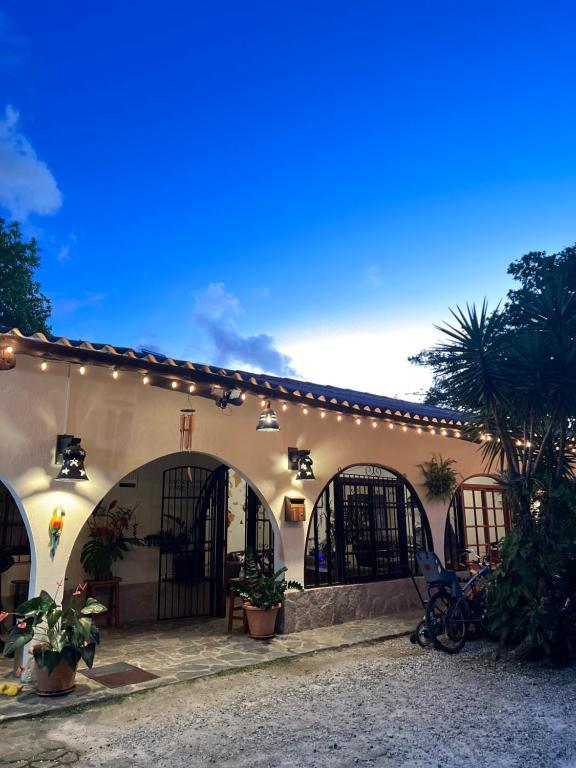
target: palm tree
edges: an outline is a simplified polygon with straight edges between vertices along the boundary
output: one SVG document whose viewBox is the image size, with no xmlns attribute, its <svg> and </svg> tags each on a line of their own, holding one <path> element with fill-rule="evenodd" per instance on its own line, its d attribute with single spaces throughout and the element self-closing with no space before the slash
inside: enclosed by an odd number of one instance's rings
<svg viewBox="0 0 576 768">
<path fill-rule="evenodd" d="M 576 553 L 576 495 L 572 481 L 575 455 L 573 428 L 576 410 L 576 296 L 561 279 L 553 279 L 532 292 L 523 292 L 513 305 L 509 304 L 490 313 L 485 301 L 479 310 L 474 305 L 452 311 L 452 321 L 439 328 L 444 336 L 442 342 L 424 355 L 434 371 L 436 382 L 453 403 L 468 414 L 467 436 L 478 441 L 488 470 L 499 472 L 506 490 L 513 517 L 513 530 L 504 545 L 502 566 L 495 580 L 496 621 L 506 642 L 517 643 L 528 638 L 528 645 L 548 648 L 559 610 L 551 599 L 552 572 L 562 568 L 571 554 Z"/>
</svg>

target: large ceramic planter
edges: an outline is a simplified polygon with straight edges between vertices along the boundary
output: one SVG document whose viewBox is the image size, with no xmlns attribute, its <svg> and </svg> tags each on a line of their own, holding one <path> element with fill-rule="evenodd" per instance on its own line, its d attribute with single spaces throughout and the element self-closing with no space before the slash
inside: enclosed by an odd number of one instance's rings
<svg viewBox="0 0 576 768">
<path fill-rule="evenodd" d="M 53 670 L 50 674 L 46 667 L 40 667 L 36 662 L 36 691 L 39 696 L 58 696 L 70 693 L 75 687 L 76 668 L 72 669 L 63 658 Z"/>
<path fill-rule="evenodd" d="M 268 639 L 274 637 L 276 621 L 280 605 L 277 605 L 269 609 L 257 608 L 245 602 L 244 607 L 246 615 L 248 626 L 250 636 L 257 639 Z"/>
</svg>

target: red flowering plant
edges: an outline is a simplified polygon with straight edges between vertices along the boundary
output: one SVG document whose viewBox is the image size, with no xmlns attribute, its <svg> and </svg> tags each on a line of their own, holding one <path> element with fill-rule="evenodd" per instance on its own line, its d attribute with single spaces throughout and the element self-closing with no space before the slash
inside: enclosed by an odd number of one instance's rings
<svg viewBox="0 0 576 768">
<path fill-rule="evenodd" d="M 74 671 L 81 658 L 90 669 L 93 663 L 96 647 L 100 641 L 99 632 L 91 616 L 106 612 L 106 607 L 93 598 L 88 598 L 84 603 L 83 594 L 87 584 L 80 584 L 74 592 L 69 604 L 65 607 L 57 601 L 58 592 L 63 584 L 59 582 L 54 598 L 44 590 L 36 597 L 30 599 L 18 606 L 14 614 L 19 619 L 10 632 L 4 648 L 4 654 L 10 656 L 17 650 L 33 640 L 37 641 L 32 650 L 37 666 L 48 669 L 49 675 L 63 659 Z M 3 612 L 0 617 L 5 618 L 10 614 Z"/>
<path fill-rule="evenodd" d="M 123 560 L 131 545 L 140 545 L 141 541 L 137 537 L 137 523 L 135 519 L 135 508 L 120 507 L 115 499 L 106 509 L 99 505 L 88 520 L 89 532 L 89 537 L 82 549 L 81 556 L 81 562 L 87 574 L 98 580 L 104 580 L 112 577 L 112 565 L 119 560 Z"/>
</svg>

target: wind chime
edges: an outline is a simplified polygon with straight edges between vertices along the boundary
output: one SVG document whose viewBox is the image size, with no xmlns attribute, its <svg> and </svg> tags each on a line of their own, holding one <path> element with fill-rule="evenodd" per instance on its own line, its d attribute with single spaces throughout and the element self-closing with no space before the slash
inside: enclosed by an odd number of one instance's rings
<svg viewBox="0 0 576 768">
<path fill-rule="evenodd" d="M 190 452 L 192 449 L 192 439 L 194 427 L 194 416 L 195 410 L 189 407 L 180 410 L 180 451 L 186 451 Z"/>
</svg>

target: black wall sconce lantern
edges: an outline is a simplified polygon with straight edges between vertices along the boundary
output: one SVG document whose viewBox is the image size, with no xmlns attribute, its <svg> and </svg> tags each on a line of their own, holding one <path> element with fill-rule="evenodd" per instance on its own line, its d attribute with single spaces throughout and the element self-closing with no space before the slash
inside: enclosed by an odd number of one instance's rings
<svg viewBox="0 0 576 768">
<path fill-rule="evenodd" d="M 260 415 L 256 430 L 259 431 L 271 432 L 280 430 L 276 412 L 271 407 L 270 401 L 267 401 L 266 406 L 262 411 Z"/>
<path fill-rule="evenodd" d="M 0 371 L 4 371 L 13 369 L 16 364 L 16 357 L 12 346 L 7 346 L 3 347 L 0 347 Z"/>
<path fill-rule="evenodd" d="M 80 444 L 82 439 L 71 435 L 58 435 L 56 447 L 56 464 L 61 464 L 60 470 L 56 478 L 59 481 L 83 481 L 88 480 L 84 464 L 86 453 Z"/>
<path fill-rule="evenodd" d="M 297 470 L 296 480 L 314 480 L 315 476 L 312 468 L 313 464 L 313 461 L 310 455 L 310 450 L 306 450 L 295 448 L 288 448 L 288 468 L 291 470 Z"/>
</svg>

